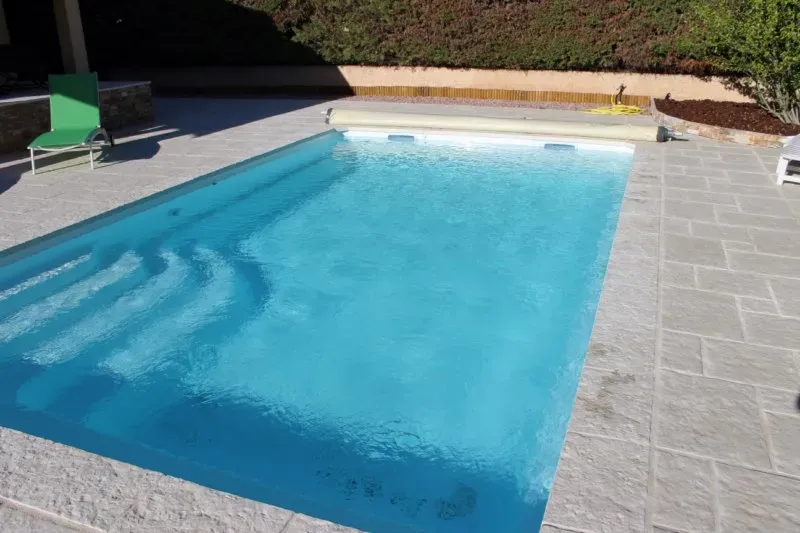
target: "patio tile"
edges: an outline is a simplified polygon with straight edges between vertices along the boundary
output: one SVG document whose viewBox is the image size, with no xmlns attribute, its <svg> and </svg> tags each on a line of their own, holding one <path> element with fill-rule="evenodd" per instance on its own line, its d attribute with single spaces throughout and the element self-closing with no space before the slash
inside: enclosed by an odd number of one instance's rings
<svg viewBox="0 0 800 533">
<path fill-rule="evenodd" d="M 700 157 L 704 159 L 714 159 L 719 160 L 721 157 L 721 153 L 716 150 L 701 150 L 696 146 L 691 146 L 690 148 L 682 149 L 677 152 L 679 155 L 688 156 L 693 156 Z"/>
<path fill-rule="evenodd" d="M 662 287 L 662 326 L 668 329 L 689 333 L 719 337 L 734 340 L 743 340 L 742 327 L 734 297 L 696 290 L 673 287 Z"/>
<path fill-rule="evenodd" d="M 600 323 L 604 322 L 610 323 L 621 318 L 625 320 L 629 327 L 654 327 L 656 319 L 656 286 L 626 284 L 623 280 L 613 284 L 605 283 L 595 320 Z"/>
<path fill-rule="evenodd" d="M 55 209 L 63 202 L 86 204 L 100 207 L 104 210 L 109 210 L 132 202 L 143 197 L 141 187 L 134 187 L 126 190 L 115 191 L 105 190 L 96 190 L 89 194 L 84 190 L 75 190 L 62 194 L 57 197 L 58 202 Z"/>
<path fill-rule="evenodd" d="M 739 302 L 742 310 L 757 313 L 761 313 L 779 315 L 778 308 L 773 300 L 755 298 L 745 297 L 740 297 Z"/>
<path fill-rule="evenodd" d="M 667 164 L 666 171 L 668 172 L 675 173 L 679 168 L 681 173 L 691 176 L 696 176 L 708 178 L 723 178 L 727 179 L 727 176 L 724 170 L 717 168 L 712 168 L 693 166 L 673 166 L 673 158 L 667 158 Z"/>
<path fill-rule="evenodd" d="M 63 193 L 75 187 L 67 183 L 56 183 L 48 185 L 42 184 L 31 185 L 27 184 L 18 183 L 5 193 L 19 198 L 42 200 L 50 199 Z"/>
<path fill-rule="evenodd" d="M 772 298 L 765 278 L 754 274 L 711 268 L 697 267 L 697 274 L 698 288 L 718 292 L 761 298 Z"/>
<path fill-rule="evenodd" d="M 766 468 L 770 466 L 754 388 L 699 376 L 691 376 L 664 370 L 661 374 L 662 394 L 657 402 L 658 430 L 656 443 L 660 446 L 742 464 Z"/>
<path fill-rule="evenodd" d="M 787 391 L 768 388 L 759 388 L 759 393 L 762 407 L 765 411 L 796 416 L 800 416 L 800 394 L 794 390 Z"/>
<path fill-rule="evenodd" d="M 583 529 L 588 524 L 598 533 L 641 533 L 644 522 L 645 505 L 644 498 L 648 474 L 648 454 L 647 447 L 634 443 L 586 436 L 570 432 L 562 452 L 555 481 L 545 515 L 545 521 L 571 528 Z"/>
<path fill-rule="evenodd" d="M 6 218 L 0 211 L 0 239 L 18 244 L 35 238 L 47 233 L 46 228 L 38 224 L 32 222 L 33 218 L 27 218 L 21 217 L 18 221 L 11 218 Z"/>
<path fill-rule="evenodd" d="M 761 185 L 763 186 L 775 184 L 774 177 L 770 174 L 763 171 L 753 172 L 742 172 L 730 170 L 726 173 L 728 178 L 732 184 L 741 185 Z M 749 164 L 757 168 L 760 166 L 760 162 L 754 157 L 748 161 Z"/>
<path fill-rule="evenodd" d="M 710 239 L 714 239 L 735 241 L 750 242 L 751 238 L 747 228 L 738 226 L 721 225 L 714 223 L 708 223 L 691 221 L 691 232 L 694 237 Z"/>
<path fill-rule="evenodd" d="M 78 449 L 52 443 L 48 446 L 42 446 L 39 440 L 34 437 L 0 427 L 0 494 L 7 498 L 105 530 L 110 529 L 117 517 L 126 510 L 120 503 L 130 496 L 130 491 L 136 490 L 140 479 L 145 471 L 95 455 L 88 456 Z M 123 476 L 133 484 L 128 485 L 106 482 Z M 54 498 L 53 490 L 70 497 Z M 33 474 L 36 482 L 30 481 Z"/>
<path fill-rule="evenodd" d="M 639 327 L 624 329 L 616 327 L 604 327 L 601 323 L 593 329 L 591 340 L 586 355 L 585 365 L 612 370 L 629 371 L 641 373 L 652 369 L 654 358 L 655 332 L 653 328 Z"/>
<path fill-rule="evenodd" d="M 798 184 L 790 183 L 785 183 L 781 186 L 773 186 L 772 188 L 778 191 L 782 196 L 787 199 L 800 199 L 800 187 Z"/>
<path fill-rule="evenodd" d="M 748 214 L 746 213 L 726 212 L 718 211 L 718 223 L 742 226 L 749 226 L 755 228 L 760 228 L 793 231 L 800 231 L 800 223 L 794 218 L 784 218 L 769 216 Z"/>
<path fill-rule="evenodd" d="M 742 214 L 738 206 L 739 205 L 734 206 L 720 205 L 714 205 L 714 210 L 716 214 L 723 213 L 729 213 Z"/>
<path fill-rule="evenodd" d="M 746 336 L 749 341 L 767 345 L 791 349 L 796 349 L 800 348 L 800 319 L 779 317 L 775 316 L 744 312 L 742 314 L 745 326 Z"/>
<path fill-rule="evenodd" d="M 704 221 L 715 221 L 715 213 L 712 204 L 694 202 L 690 202 L 679 200 L 665 200 L 664 215 L 670 217 Z"/>
<path fill-rule="evenodd" d="M 800 443 L 800 413 L 794 416 L 788 416 L 771 413 L 767 413 L 768 424 L 774 456 L 776 463 L 775 468 L 780 472 L 800 477 L 800 454 L 798 454 L 798 443 Z"/>
<path fill-rule="evenodd" d="M 658 233 L 660 229 L 660 218 L 657 216 L 651 216 L 643 214 L 632 214 L 624 211 L 620 216 L 619 224 L 625 224 L 629 227 L 640 231 L 652 233 Z"/>
<path fill-rule="evenodd" d="M 618 278 L 621 278 L 624 283 L 635 285 L 650 285 L 654 286 L 657 282 L 658 266 L 658 258 L 654 256 L 636 255 L 630 255 L 613 248 L 607 267 L 605 279 L 607 283 L 619 283 Z"/>
<path fill-rule="evenodd" d="M 0 501 L 0 530 L 9 533 L 77 533 L 86 532 L 86 528 L 76 523 L 71 523 L 61 518 L 30 510 L 11 506 Z"/>
<path fill-rule="evenodd" d="M 89 218 L 110 210 L 113 207 L 99 202 L 81 202 L 63 201 L 58 198 L 51 202 L 51 207 L 49 214 L 51 221 L 59 227 L 64 227 Z"/>
<path fill-rule="evenodd" d="M 706 178 L 694 176 L 688 176 L 684 174 L 672 174 L 668 173 L 664 175 L 663 180 L 665 187 L 677 190 L 695 189 L 698 190 L 709 190 L 709 185 Z"/>
<path fill-rule="evenodd" d="M 137 494 L 134 501 L 119 506 L 121 512 L 109 530 L 129 532 L 159 532 L 173 530 L 178 523 L 183 531 L 199 532 L 232 531 L 265 532 L 280 532 L 294 515 L 292 511 L 252 501 L 232 497 L 224 493 L 151 471 L 144 471 L 138 482 Z M 343 529 L 334 531 L 349 531 Z"/>
<path fill-rule="evenodd" d="M 661 188 L 658 186 L 647 185 L 640 183 L 629 182 L 626 187 L 625 193 L 625 197 L 633 198 L 637 198 L 660 199 L 661 195 Z"/>
<path fill-rule="evenodd" d="M 29 213 L 33 213 L 37 214 L 42 211 L 43 207 L 46 207 L 46 202 L 38 198 L 28 198 L 14 194 L 6 193 L 0 196 L 0 213 L 13 214 L 16 219 L 18 215 L 23 215 Z M 8 192 L 14 193 L 13 189 Z"/>
<path fill-rule="evenodd" d="M 773 216 L 786 217 L 792 217 L 793 214 L 788 204 L 785 200 L 777 199 L 758 198 L 750 196 L 739 196 L 738 202 L 742 212 L 752 214 Z"/>
<path fill-rule="evenodd" d="M 728 251 L 728 258 L 731 269 L 765 274 L 769 275 L 790 277 L 797 276 L 800 271 L 800 258 L 784 257 L 747 252 L 735 251 Z"/>
<path fill-rule="evenodd" d="M 613 245 L 614 250 L 624 254 L 641 255 L 648 257 L 657 257 L 658 253 L 658 248 L 659 234 L 645 232 L 624 228 L 619 228 L 615 235 Z"/>
<path fill-rule="evenodd" d="M 772 254 L 800 257 L 800 241 L 796 233 L 780 231 L 770 231 L 762 229 L 752 229 L 751 232 L 753 241 L 756 246 L 758 252 Z"/>
<path fill-rule="evenodd" d="M 780 310 L 781 314 L 800 318 L 800 279 L 770 278 L 769 282 Z"/>
<path fill-rule="evenodd" d="M 694 288 L 695 286 L 694 266 L 682 263 L 677 263 L 666 261 L 664 264 L 661 279 L 662 283 L 684 287 Z"/>
<path fill-rule="evenodd" d="M 728 171 L 732 171 L 737 174 L 744 173 L 751 173 L 756 174 L 766 172 L 758 157 L 750 157 L 737 160 L 732 160 L 725 158 L 718 162 L 714 161 L 703 161 L 704 165 Z"/>
<path fill-rule="evenodd" d="M 570 430 L 639 442 L 645 444 L 649 441 L 650 419 L 652 408 L 653 378 L 652 373 L 633 373 L 629 370 L 625 371 L 584 367 L 578 393 L 570 420 Z"/>
<path fill-rule="evenodd" d="M 749 154 L 753 153 L 753 149 L 747 146 L 728 143 L 720 141 L 706 141 L 704 138 L 702 143 L 698 143 L 698 149 L 705 151 L 715 151 L 721 153 L 723 158 L 728 155 L 736 155 Z"/>
<path fill-rule="evenodd" d="M 660 199 L 648 198 L 641 198 L 627 197 L 622 205 L 621 212 L 623 214 L 640 214 L 652 216 L 660 213 Z"/>
<path fill-rule="evenodd" d="M 729 194 L 742 195 L 770 198 L 781 198 L 781 191 L 773 186 L 763 186 L 741 185 L 732 184 L 725 182 L 717 182 L 711 181 L 709 184 L 711 192 L 725 193 Z"/>
<path fill-rule="evenodd" d="M 719 474 L 719 486 L 718 493 L 721 515 L 721 531 L 728 532 L 756 533 L 767 532 L 793 532 L 800 531 L 800 506 L 798 506 L 798 494 L 800 494 L 800 480 L 729 465 L 721 464 L 717 466 Z"/>
<path fill-rule="evenodd" d="M 656 459 L 655 506 L 653 520 L 654 522 L 697 533 L 715 533 L 714 500 L 714 479 L 713 466 L 710 460 L 700 459 L 676 454 L 658 449 Z"/>
<path fill-rule="evenodd" d="M 643 172 L 634 168 L 629 175 L 628 180 L 628 184 L 641 184 L 651 186 L 661 186 L 661 177 L 659 174 L 652 172 Z"/>
<path fill-rule="evenodd" d="M 726 193 L 710 192 L 703 190 L 677 189 L 675 188 L 664 188 L 665 198 L 669 199 L 693 202 L 706 203 L 734 206 L 738 205 L 734 196 Z"/>
<path fill-rule="evenodd" d="M 660 364 L 661 367 L 697 374 L 702 374 L 703 370 L 701 351 L 701 339 L 699 336 L 676 332 L 663 329 L 661 339 Z"/>
<path fill-rule="evenodd" d="M 751 243 L 747 242 L 728 240 L 722 240 L 723 248 L 727 251 L 733 250 L 738 251 L 746 251 L 755 252 L 755 245 Z"/>
<path fill-rule="evenodd" d="M 697 167 L 702 165 L 702 159 L 698 157 L 688 156 L 672 156 L 668 158 L 671 165 L 687 166 L 692 167 Z"/>
<path fill-rule="evenodd" d="M 795 367 L 794 354 L 790 351 L 773 348 L 709 339 L 704 339 L 705 348 L 703 361 L 706 375 L 757 385 L 780 388 L 792 388 L 800 386 L 800 374 Z"/>
<path fill-rule="evenodd" d="M 690 236 L 691 234 L 690 225 L 690 221 L 684 219 L 670 218 L 665 217 L 663 219 L 663 229 L 665 233 L 670 233 L 679 235 Z"/>
<path fill-rule="evenodd" d="M 665 244 L 665 259 L 671 261 L 724 268 L 726 267 L 726 257 L 721 242 L 717 240 L 704 239 L 692 237 L 687 237 L 668 234 L 664 236 Z"/>
</svg>

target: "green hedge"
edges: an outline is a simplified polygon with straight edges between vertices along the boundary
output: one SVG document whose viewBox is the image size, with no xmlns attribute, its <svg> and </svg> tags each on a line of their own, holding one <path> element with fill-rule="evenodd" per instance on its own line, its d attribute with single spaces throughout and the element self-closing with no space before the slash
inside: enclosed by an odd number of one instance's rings
<svg viewBox="0 0 800 533">
<path fill-rule="evenodd" d="M 698 72 L 704 65 L 693 60 L 686 36 L 689 24 L 684 11 L 686 3 L 677 0 L 137 0 L 81 0 L 91 62 L 97 69 L 115 66 L 160 66 L 313 64 L 405 65 L 527 69 L 629 70 L 651 72 Z"/>
</svg>

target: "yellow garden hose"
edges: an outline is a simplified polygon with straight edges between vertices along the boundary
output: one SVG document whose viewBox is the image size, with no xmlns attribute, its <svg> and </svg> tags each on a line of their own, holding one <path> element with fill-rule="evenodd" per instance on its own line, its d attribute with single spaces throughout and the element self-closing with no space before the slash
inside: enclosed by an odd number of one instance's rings
<svg viewBox="0 0 800 533">
<path fill-rule="evenodd" d="M 617 94 L 611 98 L 611 106 L 607 107 L 602 107 L 586 110 L 585 113 L 599 115 L 637 115 L 642 113 L 643 109 L 637 106 L 622 104 L 622 94 L 626 86 L 621 85 Z"/>
<path fill-rule="evenodd" d="M 619 104 L 614 104 L 609 107 L 592 108 L 584 112 L 588 114 L 603 115 L 637 115 L 642 113 L 643 111 L 640 107 L 636 106 Z"/>
</svg>

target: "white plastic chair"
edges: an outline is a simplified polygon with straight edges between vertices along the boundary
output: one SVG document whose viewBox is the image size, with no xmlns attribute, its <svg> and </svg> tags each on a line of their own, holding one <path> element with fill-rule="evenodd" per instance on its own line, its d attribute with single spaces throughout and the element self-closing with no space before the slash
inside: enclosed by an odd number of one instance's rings
<svg viewBox="0 0 800 533">
<path fill-rule="evenodd" d="M 777 184 L 781 185 L 786 181 L 800 183 L 800 173 L 788 174 L 788 165 L 793 161 L 800 163 L 800 134 L 789 139 L 780 156 L 777 169 Z"/>
</svg>

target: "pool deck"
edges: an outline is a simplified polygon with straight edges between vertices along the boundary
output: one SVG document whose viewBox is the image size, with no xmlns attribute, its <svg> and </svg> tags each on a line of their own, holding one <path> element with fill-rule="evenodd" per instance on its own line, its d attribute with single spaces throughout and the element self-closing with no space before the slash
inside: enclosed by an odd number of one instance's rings
<svg viewBox="0 0 800 533">
<path fill-rule="evenodd" d="M 796 405 L 800 382 L 800 185 L 773 185 L 778 151 L 688 137 L 668 144 L 638 143 L 583 375 L 542 531 L 546 533 L 722 533 L 745 532 L 796 533 L 800 530 L 800 411 Z M 0 163 L 0 249 L 7 248 L 201 175 L 327 129 L 321 113 L 328 106 L 488 116 L 652 123 L 648 117 L 610 118 L 565 111 L 351 101 L 335 102 L 268 99 L 161 99 L 155 101 L 157 124 L 119 139 L 111 155 L 91 171 L 86 156 L 54 156 L 39 162 L 40 173 L 32 177 L 24 155 Z M 88 532 L 247 531 L 267 533 L 342 532 L 353 530 L 228 494 L 0 427 L 0 531 Z"/>
</svg>

